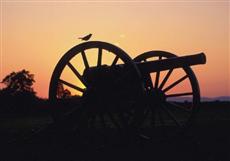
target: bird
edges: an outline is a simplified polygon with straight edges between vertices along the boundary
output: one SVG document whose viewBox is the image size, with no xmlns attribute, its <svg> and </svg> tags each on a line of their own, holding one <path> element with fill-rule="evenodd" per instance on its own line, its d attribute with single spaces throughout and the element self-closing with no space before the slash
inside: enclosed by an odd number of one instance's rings
<svg viewBox="0 0 230 161">
<path fill-rule="evenodd" d="M 87 41 L 91 38 L 92 34 L 91 33 L 83 37 L 79 37 L 79 39 L 81 39 L 83 41 Z"/>
</svg>

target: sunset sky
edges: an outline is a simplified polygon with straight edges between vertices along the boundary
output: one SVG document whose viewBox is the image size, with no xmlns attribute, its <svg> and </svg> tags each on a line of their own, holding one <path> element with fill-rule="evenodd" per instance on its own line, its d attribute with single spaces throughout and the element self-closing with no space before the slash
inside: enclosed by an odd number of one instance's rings
<svg viewBox="0 0 230 161">
<path fill-rule="evenodd" d="M 1 35 L 0 80 L 13 71 L 18 71 L 25 68 L 35 75 L 36 82 L 34 85 L 35 90 L 40 97 L 47 97 L 50 78 L 56 64 L 63 54 L 71 48 L 81 42 L 78 37 L 89 33 L 93 33 L 92 40 L 96 40 L 105 41 L 117 45 L 127 52 L 132 58 L 146 51 L 153 50 L 165 50 L 180 55 L 186 55 L 204 52 L 207 57 L 207 64 L 193 67 L 200 84 L 201 92 L 202 96 L 212 97 L 221 96 L 230 96 L 230 44 L 229 40 L 230 36 L 230 1 L 226 0 L 192 1 L 177 1 L 173 0 L 163 1 L 157 1 L 151 0 L 147 1 L 117 0 L 100 1 L 96 0 L 89 1 L 37 0 L 1 0 Z"/>
</svg>

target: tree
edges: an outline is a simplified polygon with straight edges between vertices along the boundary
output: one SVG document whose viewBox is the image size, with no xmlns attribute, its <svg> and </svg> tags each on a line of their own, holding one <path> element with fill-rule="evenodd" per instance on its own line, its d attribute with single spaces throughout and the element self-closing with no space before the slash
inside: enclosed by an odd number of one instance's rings
<svg viewBox="0 0 230 161">
<path fill-rule="evenodd" d="M 34 78 L 34 74 L 30 74 L 30 72 L 24 69 L 18 72 L 13 72 L 6 76 L 2 81 L 2 83 L 6 85 L 6 88 L 3 90 L 10 91 L 8 92 L 12 94 L 25 93 L 29 93 L 35 95 L 35 92 L 32 86 L 35 81 Z"/>
<path fill-rule="evenodd" d="M 68 89 L 64 89 L 64 87 L 62 83 L 58 83 L 57 92 L 57 98 L 67 98 L 71 97 L 71 93 Z"/>
</svg>

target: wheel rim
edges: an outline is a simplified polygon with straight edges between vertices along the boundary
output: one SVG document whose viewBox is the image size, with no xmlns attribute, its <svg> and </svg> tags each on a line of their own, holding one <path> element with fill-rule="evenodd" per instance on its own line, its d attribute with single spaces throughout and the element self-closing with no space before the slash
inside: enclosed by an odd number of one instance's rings
<svg viewBox="0 0 230 161">
<path fill-rule="evenodd" d="M 131 73 L 136 78 L 138 83 L 140 84 L 136 85 L 141 87 L 137 90 L 142 90 L 142 86 L 140 80 L 140 74 L 135 64 L 129 56 L 121 49 L 111 44 L 104 42 L 94 41 L 83 43 L 78 45 L 69 50 L 60 60 L 57 64 L 52 75 L 50 83 L 49 94 L 49 98 L 51 102 L 55 102 L 55 105 L 59 104 L 61 106 L 68 106 L 69 103 L 71 107 L 74 104 L 73 110 L 70 108 L 60 112 L 54 112 L 53 114 L 54 118 L 58 120 L 60 118 L 65 114 L 62 113 L 68 114 L 68 123 L 72 125 L 75 121 L 83 123 L 78 127 L 83 128 L 93 128 L 97 127 L 104 128 L 110 127 L 115 128 L 123 128 L 127 127 L 132 120 L 134 116 L 128 115 L 129 111 L 124 111 L 128 113 L 123 114 L 123 105 L 117 109 L 112 104 L 110 109 L 113 110 L 108 110 L 104 108 L 100 108 L 100 110 L 98 110 L 94 103 L 96 102 L 106 102 L 106 99 L 100 98 L 98 97 L 106 97 L 106 95 L 98 96 L 96 94 L 92 94 L 98 99 L 92 99 L 94 100 L 93 104 L 91 98 L 86 93 L 93 88 L 92 85 L 87 82 L 83 76 L 83 71 L 88 68 L 91 67 L 92 59 L 97 67 L 104 65 L 112 66 L 118 64 L 125 64 L 129 72 L 125 73 Z M 73 97 L 64 99 L 59 97 L 58 90 L 60 82 L 62 85 L 62 91 L 66 88 L 68 89 L 73 88 L 71 92 L 72 94 L 73 89 L 82 94 L 76 98 L 72 99 Z M 64 80 L 66 79 L 61 77 L 64 76 L 66 68 L 82 83 L 84 87 L 79 86 L 70 81 Z M 81 59 L 81 65 L 77 63 L 74 64 L 74 59 L 78 60 Z M 107 88 L 100 89 L 103 91 L 112 92 Z M 87 106 L 87 109 L 79 108 L 79 109 L 75 107 L 79 105 L 78 107 Z M 77 71 L 80 66 L 84 68 L 84 70 Z M 120 81 L 118 79 L 114 80 L 115 84 Z M 90 106 L 95 106 L 94 109 L 88 107 Z M 102 103 L 99 104 L 104 106 L 106 106 Z M 90 58 L 93 54 L 94 58 Z M 108 59 L 105 57 L 109 55 Z M 116 116 L 113 114 L 116 113 Z M 79 99 L 76 101 L 74 100 Z"/>
<path fill-rule="evenodd" d="M 189 66 L 178 69 L 171 69 L 167 71 L 161 71 L 153 73 L 149 73 L 143 77 L 145 83 L 145 87 L 147 98 L 147 102 L 145 109 L 145 120 L 142 125 L 143 126 L 152 128 L 161 127 L 184 127 L 188 127 L 191 123 L 198 109 L 200 101 L 200 92 L 198 83 L 196 78 L 191 68 Z M 165 59 L 173 57 L 176 57 L 176 55 L 168 52 L 162 51 L 149 51 L 138 56 L 133 60 L 136 62 L 155 61 L 153 60 Z M 176 81 L 172 81 L 172 77 L 176 77 Z M 188 99 L 189 101 L 180 102 L 184 99 Z M 190 90 L 188 91 L 179 91 L 183 89 L 184 90 Z M 173 89 L 177 87 L 179 89 Z"/>
</svg>

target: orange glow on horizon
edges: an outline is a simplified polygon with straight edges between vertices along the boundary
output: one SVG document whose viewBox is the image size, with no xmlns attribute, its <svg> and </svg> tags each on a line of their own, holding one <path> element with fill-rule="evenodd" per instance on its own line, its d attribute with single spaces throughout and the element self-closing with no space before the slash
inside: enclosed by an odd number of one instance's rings
<svg viewBox="0 0 230 161">
<path fill-rule="evenodd" d="M 202 96 L 212 97 L 225 95 L 230 96 L 230 74 L 229 39 L 230 35 L 229 26 L 230 5 L 229 2 L 218 1 L 196 2 L 146 2 L 97 2 L 93 3 L 81 2 L 73 2 L 67 3 L 61 2 L 50 2 L 3 1 L 1 4 L 1 26 L 2 48 L 1 59 L 2 65 L 0 80 L 12 71 L 18 71 L 25 68 L 35 75 L 35 82 L 34 87 L 40 97 L 48 97 L 48 89 L 51 75 L 57 62 L 69 49 L 82 42 L 77 38 L 88 33 L 93 33 L 92 40 L 105 41 L 117 45 L 129 54 L 132 58 L 144 52 L 151 50 L 162 50 L 171 52 L 180 56 L 194 54 L 201 52 L 205 53 L 207 57 L 207 64 L 193 67 L 199 82 Z"/>
</svg>

